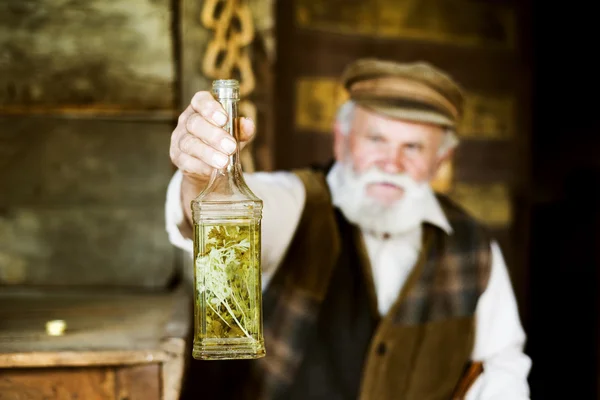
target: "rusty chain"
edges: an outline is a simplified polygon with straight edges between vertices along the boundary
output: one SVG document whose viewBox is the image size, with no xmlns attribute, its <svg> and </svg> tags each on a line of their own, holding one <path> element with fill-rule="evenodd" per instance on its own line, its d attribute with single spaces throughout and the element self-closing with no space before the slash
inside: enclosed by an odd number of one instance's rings
<svg viewBox="0 0 600 400">
<path fill-rule="evenodd" d="M 205 76 L 212 79 L 238 79 L 240 83 L 240 95 L 242 99 L 239 106 L 240 114 L 256 121 L 256 107 L 252 102 L 246 99 L 255 88 L 255 80 L 248 48 L 254 38 L 254 27 L 250 9 L 245 0 L 205 0 L 200 19 L 205 27 L 214 31 L 214 36 L 208 44 L 203 60 L 202 69 Z M 246 170 L 254 170 L 254 164 L 249 150 L 242 152 L 242 163 Z"/>
</svg>

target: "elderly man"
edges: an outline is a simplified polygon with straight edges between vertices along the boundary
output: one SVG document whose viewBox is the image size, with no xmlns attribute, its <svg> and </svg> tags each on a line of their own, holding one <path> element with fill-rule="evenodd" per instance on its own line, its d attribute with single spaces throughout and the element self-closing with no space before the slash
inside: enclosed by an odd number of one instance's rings
<svg viewBox="0 0 600 400">
<path fill-rule="evenodd" d="M 451 399 L 471 375 L 475 381 L 468 391 L 466 399 L 520 400 L 529 398 L 527 379 L 531 363 L 523 351 L 525 340 L 510 279 L 499 246 L 471 216 L 443 196 L 434 193 L 429 183 L 457 144 L 455 129 L 461 116 L 463 100 L 461 89 L 446 73 L 426 63 L 402 64 L 376 59 L 361 59 L 349 65 L 341 76 L 351 100 L 341 107 L 334 129 L 335 162 L 323 169 L 311 168 L 287 172 L 245 174 L 249 187 L 264 201 L 262 266 L 263 276 L 266 358 L 249 362 L 204 362 L 205 377 L 229 376 L 219 388 L 221 394 L 230 389 L 232 398 L 408 400 Z M 213 168 L 222 168 L 237 146 L 222 128 L 228 117 L 208 92 L 198 92 L 182 115 L 172 135 L 170 156 L 179 169 L 169 185 L 166 208 L 167 227 L 172 243 L 192 253 L 190 201 L 205 187 Z M 242 146 L 254 136 L 253 121 L 242 120 Z"/>
</svg>

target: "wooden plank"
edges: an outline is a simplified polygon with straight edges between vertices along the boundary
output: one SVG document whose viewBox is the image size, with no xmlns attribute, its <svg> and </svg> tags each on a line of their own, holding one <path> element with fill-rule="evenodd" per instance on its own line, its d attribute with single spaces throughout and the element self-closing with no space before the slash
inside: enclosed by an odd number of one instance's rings
<svg viewBox="0 0 600 400">
<path fill-rule="evenodd" d="M 3 56 L 0 65 L 0 113 L 29 112 L 31 106 L 35 110 L 60 110 L 64 108 L 77 112 L 117 113 L 121 110 L 172 110 L 174 106 L 174 83 L 175 77 L 171 27 L 170 0 L 96 0 L 81 2 L 58 2 L 50 0 L 9 0 L 0 2 L 0 52 Z"/>
<path fill-rule="evenodd" d="M 158 207 L 141 205 L 121 207 L 75 207 L 37 209 L 31 208 L 12 208 L 0 216 L 0 284 L 19 284 L 56 286 L 75 285 L 98 286 L 120 286 L 134 288 L 161 288 L 167 286 L 174 275 L 174 253 L 165 231 L 163 212 Z"/>
<path fill-rule="evenodd" d="M 399 2 L 395 0 L 346 1 L 342 0 L 295 0 L 294 21 L 299 28 L 356 36 L 357 35 L 391 38 L 403 38 L 457 45 L 477 47 L 484 46 L 511 49 L 515 47 L 516 31 L 514 9 L 502 4 L 491 4 L 460 0 L 406 0 Z"/>
<path fill-rule="evenodd" d="M 163 348 L 168 352 L 171 357 L 162 364 L 162 383 L 163 395 L 162 400 L 178 400 L 180 399 L 186 363 L 190 355 L 185 353 L 189 348 L 184 340 L 173 338 L 163 342 Z"/>
<path fill-rule="evenodd" d="M 172 295 L 172 302 L 167 324 L 165 325 L 164 338 L 184 338 L 188 336 L 192 325 L 193 307 L 193 285 L 190 286 L 187 282 L 182 281 Z"/>
<path fill-rule="evenodd" d="M 287 73 L 300 74 L 308 76 L 328 76 L 339 77 L 346 65 L 358 57 L 378 57 L 405 62 L 425 60 L 447 71 L 467 89 L 480 90 L 486 93 L 513 94 L 516 80 L 519 76 L 519 65 L 516 61 L 514 53 L 487 49 L 474 49 L 400 39 L 396 40 L 384 39 L 355 38 L 349 35 L 325 34 L 318 32 L 293 31 L 286 39 L 285 47 L 300 46 L 310 46 L 311 51 L 304 54 L 293 52 L 285 59 L 278 58 L 284 67 L 292 68 Z M 280 85 L 284 83 L 282 76 L 277 85 L 277 90 L 284 88 Z M 294 80 L 284 87 L 294 87 Z"/>
<path fill-rule="evenodd" d="M 183 309 L 188 312 L 175 315 L 172 310 L 185 303 L 191 304 L 191 297 L 182 291 L 158 293 L 86 290 L 66 290 L 3 290 L 0 294 L 0 366 L 13 365 L 43 366 L 48 365 L 83 365 L 123 363 L 157 362 L 181 355 L 184 347 L 178 340 L 186 340 L 193 315 L 189 305 Z M 61 336 L 49 336 L 46 331 L 46 322 L 57 319 L 65 321 L 66 329 Z M 173 323 L 184 325 L 188 328 L 173 330 Z"/>
<path fill-rule="evenodd" d="M 0 367 L 5 368 L 41 368 L 58 366 L 63 367 L 83 367 L 96 366 L 119 365 L 134 365 L 152 362 L 166 362 L 170 360 L 170 355 L 162 351 L 143 351 L 84 351 L 70 352 L 66 351 L 54 352 L 38 352 L 16 353 L 0 354 Z"/>
<path fill-rule="evenodd" d="M 158 287 L 166 285 L 174 274 L 173 253 L 164 228 L 164 205 L 166 189 L 173 172 L 167 151 L 172 124 L 4 117 L 0 119 L 0 238 L 0 284 L 32 284 L 65 285 L 71 284 Z"/>
<path fill-rule="evenodd" d="M 504 182 L 489 182 L 485 184 L 477 184 L 458 182 L 452 188 L 448 196 L 450 197 L 462 206 L 475 218 L 488 226 L 499 227 L 509 226 L 513 221 L 513 205 L 511 197 L 511 190 L 508 184 Z"/>
<path fill-rule="evenodd" d="M 77 119 L 84 119 L 117 121 L 168 122 L 175 123 L 179 114 L 174 110 L 127 110 L 119 108 L 110 109 L 106 108 L 102 109 L 98 108 L 72 107 L 65 107 L 58 109 L 41 106 L 24 107 L 20 106 L 0 106 L 0 114 L 6 116 L 33 117 L 43 117 L 48 116 L 54 118 Z"/>
<path fill-rule="evenodd" d="M 115 400 L 115 372 L 107 368 L 83 369 L 54 369 L 40 370 L 36 369 L 16 370 L 0 370 L 0 400 L 44 400 L 48 399 L 61 400 L 83 399 L 90 400 Z"/>
<path fill-rule="evenodd" d="M 515 181 L 518 173 L 515 167 L 516 160 L 515 147 L 513 143 L 508 141 L 482 140 L 474 140 L 462 139 L 456 151 L 454 158 L 454 179 L 457 181 L 475 183 L 484 183 L 492 181 L 505 181 L 511 183 Z"/>
<path fill-rule="evenodd" d="M 260 171 L 272 171 L 274 168 L 275 140 L 276 131 L 275 126 L 275 110 L 273 106 L 276 100 L 274 96 L 275 64 L 276 59 L 275 48 L 275 0 L 250 0 L 248 3 L 254 20 L 255 40 L 252 46 L 252 66 L 255 74 L 256 84 L 255 90 L 251 97 L 257 109 L 257 133 L 252 148 L 256 164 L 256 169 Z"/>
<path fill-rule="evenodd" d="M 167 185 L 172 175 L 172 167 L 168 154 L 169 142 L 173 124 L 167 123 L 131 122 L 43 118 L 0 117 L 0 206 L 19 205 L 61 206 L 72 205 L 154 205 L 157 213 L 162 213 Z"/>
<path fill-rule="evenodd" d="M 210 90 L 212 81 L 202 74 L 202 61 L 209 41 L 212 37 L 213 33 L 202 25 L 200 21 L 201 12 L 205 2 L 194 0 L 182 0 L 180 3 L 180 23 L 179 27 L 180 43 L 179 52 L 180 50 L 181 68 L 179 107 L 181 111 L 188 106 L 194 94 L 199 91 L 206 90 Z"/>
<path fill-rule="evenodd" d="M 116 399 L 127 399 L 162 400 L 160 384 L 160 367 L 154 363 L 150 365 L 146 365 L 124 368 L 119 368 L 116 372 Z"/>
</svg>

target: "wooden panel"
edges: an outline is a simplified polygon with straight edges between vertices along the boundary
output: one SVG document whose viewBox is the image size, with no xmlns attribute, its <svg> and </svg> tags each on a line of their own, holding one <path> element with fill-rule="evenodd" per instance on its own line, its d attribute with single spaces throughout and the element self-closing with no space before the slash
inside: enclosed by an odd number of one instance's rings
<svg viewBox="0 0 600 400">
<path fill-rule="evenodd" d="M 460 204 L 474 217 L 489 226 L 507 226 L 511 224 L 513 215 L 512 206 L 512 201 L 509 187 L 503 183 L 474 184 L 458 182 L 453 187 L 449 196 Z"/>
<path fill-rule="evenodd" d="M 172 174 L 172 167 L 168 158 L 169 135 L 172 125 L 164 124 L 38 118 L 0 117 L 0 209 L 0 283 L 14 284 L 65 285 L 76 284 L 157 287 L 167 284 L 174 272 L 173 252 L 164 228 L 164 205 L 166 189 Z"/>
<path fill-rule="evenodd" d="M 173 251 L 166 234 L 162 209 L 141 204 L 137 206 L 109 207 L 78 207 L 37 209 L 17 207 L 12 208 L 0 215 L 0 283 L 40 285 L 106 285 L 138 287 L 161 287 L 169 283 L 173 273 Z"/>
<path fill-rule="evenodd" d="M 59 2 L 48 0 L 9 0 L 0 2 L 0 53 L 2 57 L 0 64 L 0 113 L 24 113 L 56 111 L 120 114 L 128 111 L 151 110 L 172 110 L 174 106 L 174 65 L 171 29 L 170 0 L 98 0 L 70 2 Z"/>
<path fill-rule="evenodd" d="M 337 111 L 340 105 L 348 99 L 348 94 L 341 85 L 338 78 L 334 77 L 298 77 L 296 82 L 295 93 L 295 126 L 297 130 L 315 131 L 326 134 L 331 134 Z"/>
<path fill-rule="evenodd" d="M 516 178 L 515 169 L 512 168 L 516 160 L 513 143 L 508 141 L 484 140 L 468 140 L 463 139 L 456 151 L 454 162 L 456 166 L 455 181 L 477 182 L 482 183 L 493 181 L 500 181 L 513 182 Z"/>
<path fill-rule="evenodd" d="M 0 400 L 71 400 L 75 399 L 96 400 L 124 400 L 115 396 L 115 372 L 108 368 L 95 368 L 82 370 L 68 369 L 53 369 L 41 370 L 37 369 L 11 370 L 0 370 Z"/>
<path fill-rule="evenodd" d="M 163 207 L 166 188 L 172 173 L 172 168 L 168 155 L 168 150 L 172 123 L 118 122 L 39 118 L 0 117 L 0 206 L 17 205 L 106 205 L 110 204 L 152 206 Z"/>
<path fill-rule="evenodd" d="M 13 365 L 24 365 L 11 355 L 39 354 L 35 360 L 29 360 L 29 365 L 92 365 L 102 361 L 107 364 L 128 363 L 127 358 L 119 357 L 117 352 L 125 352 L 133 363 L 165 361 L 163 345 L 168 338 L 186 338 L 193 317 L 190 298 L 182 292 L 168 293 L 135 293 L 113 290 L 107 291 L 63 289 L 55 291 L 38 291 L 19 289 L 13 289 L 0 292 L 0 359 L 7 361 L 13 360 Z M 45 325 L 47 321 L 61 319 L 67 324 L 64 334 L 59 336 L 47 336 Z M 173 332 L 172 323 L 183 327 L 182 332 Z M 86 354 L 93 351 L 98 354 L 87 359 Z M 181 310 L 175 314 L 176 307 Z M 177 356 L 173 350 L 171 356 Z"/>
<path fill-rule="evenodd" d="M 279 58 L 280 62 L 290 66 L 291 70 L 281 72 L 298 74 L 308 76 L 322 76 L 339 77 L 344 67 L 357 57 L 379 57 L 393 60 L 404 61 L 426 60 L 447 70 L 465 87 L 489 93 L 505 94 L 509 95 L 513 93 L 515 86 L 515 76 L 519 71 L 519 66 L 515 61 L 515 52 L 495 50 L 484 48 L 479 49 L 451 46 L 435 43 L 426 43 L 401 39 L 395 40 L 387 39 L 355 37 L 348 35 L 325 34 L 317 32 L 297 30 L 293 32 L 293 38 L 289 38 L 285 48 L 291 47 L 290 40 L 299 43 L 298 46 L 310 46 L 311 52 L 290 52 L 289 57 L 283 60 Z M 287 87 L 293 87 L 295 80 L 287 83 L 281 78 L 280 83 Z"/>
<path fill-rule="evenodd" d="M 464 114 L 460 125 L 458 131 L 463 138 L 482 140 L 511 140 L 515 135 L 515 117 L 514 113 L 517 102 L 515 97 L 506 95 L 498 96 L 482 93 L 474 93 L 470 92 L 465 94 Z"/>
<path fill-rule="evenodd" d="M 515 16 L 511 9 L 498 4 L 489 4 L 472 1 L 458 0 L 441 1 L 431 0 L 374 0 L 369 2 L 341 0 L 317 1 L 310 0 L 297 0 L 295 10 L 295 21 L 300 28 L 321 30 L 326 32 L 339 33 L 350 35 L 370 35 L 379 37 L 406 38 L 470 46 L 495 46 L 503 48 L 512 48 L 515 44 Z"/>
<path fill-rule="evenodd" d="M 204 27 L 200 22 L 200 17 L 204 3 L 203 1 L 191 0 L 181 0 L 181 19 L 179 32 L 181 39 L 180 49 L 181 59 L 181 95 L 179 99 L 179 108 L 182 110 L 188 106 L 194 94 L 199 91 L 210 90 L 211 86 L 211 80 L 205 77 L 202 73 L 202 62 L 206 49 L 208 43 L 212 36 L 212 32 Z"/>
<path fill-rule="evenodd" d="M 252 55 L 252 66 L 255 74 L 256 86 L 251 98 L 256 106 L 257 112 L 257 134 L 252 145 L 257 170 L 269 171 L 274 169 L 275 124 L 274 89 L 274 67 L 276 59 L 275 48 L 275 0 L 250 0 L 248 3 L 255 23 L 255 39 L 251 47 Z"/>
<path fill-rule="evenodd" d="M 116 400 L 123 400 L 129 399 L 133 400 L 137 399 L 144 400 L 162 400 L 160 389 L 160 366 L 155 364 L 141 366 L 121 368 L 116 372 Z"/>
</svg>

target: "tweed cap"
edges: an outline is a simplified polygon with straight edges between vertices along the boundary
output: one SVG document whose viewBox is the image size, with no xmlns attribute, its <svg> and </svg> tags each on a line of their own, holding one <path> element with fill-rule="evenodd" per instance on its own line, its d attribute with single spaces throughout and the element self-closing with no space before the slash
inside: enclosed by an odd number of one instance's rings
<svg viewBox="0 0 600 400">
<path fill-rule="evenodd" d="M 357 60 L 348 65 L 342 74 L 341 79 L 343 85 L 348 91 L 350 99 L 362 106 L 390 117 L 418 122 L 435 124 L 455 129 L 462 115 L 464 98 L 461 87 L 446 73 L 426 62 L 401 63 L 371 58 Z"/>
</svg>

